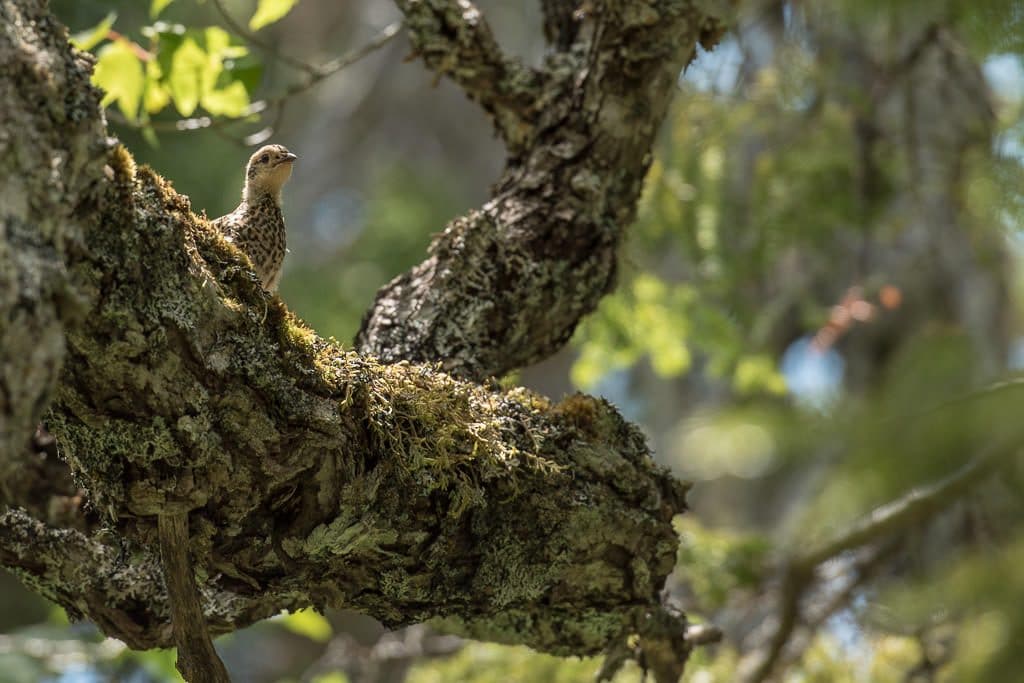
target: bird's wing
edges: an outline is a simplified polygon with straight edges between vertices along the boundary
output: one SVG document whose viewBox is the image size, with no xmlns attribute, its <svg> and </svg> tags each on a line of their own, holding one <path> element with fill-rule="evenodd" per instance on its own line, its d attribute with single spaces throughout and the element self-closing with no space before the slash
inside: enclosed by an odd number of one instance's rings
<svg viewBox="0 0 1024 683">
<path fill-rule="evenodd" d="M 228 238 L 234 237 L 239 223 L 239 218 L 234 211 L 211 221 L 212 225 Z"/>
</svg>

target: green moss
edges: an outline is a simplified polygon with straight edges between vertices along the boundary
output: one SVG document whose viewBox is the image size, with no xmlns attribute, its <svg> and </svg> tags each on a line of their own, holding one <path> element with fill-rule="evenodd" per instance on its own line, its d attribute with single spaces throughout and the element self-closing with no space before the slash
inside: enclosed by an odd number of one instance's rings
<svg viewBox="0 0 1024 683">
<path fill-rule="evenodd" d="M 365 556 L 366 552 L 388 554 L 381 546 L 394 544 L 399 534 L 392 528 L 376 526 L 372 515 L 359 520 L 352 521 L 344 517 L 339 517 L 329 524 L 320 524 L 307 537 L 303 546 L 303 552 L 312 556 L 330 555 L 340 557 L 355 555 Z"/>
</svg>

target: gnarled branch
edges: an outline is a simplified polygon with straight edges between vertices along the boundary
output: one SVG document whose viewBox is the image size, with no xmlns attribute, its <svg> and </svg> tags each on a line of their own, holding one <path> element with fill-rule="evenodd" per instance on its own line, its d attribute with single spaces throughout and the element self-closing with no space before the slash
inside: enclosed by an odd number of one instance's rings
<svg viewBox="0 0 1024 683">
<path fill-rule="evenodd" d="M 667 0 L 660 2 L 591 2 L 573 49 L 550 56 L 543 80 L 529 86 L 538 116 L 511 148 L 507 166 L 487 205 L 451 222 L 434 242 L 428 259 L 381 289 L 357 336 L 357 348 L 386 360 L 442 361 L 446 370 L 469 379 L 496 376 L 547 357 L 566 343 L 581 320 L 614 285 L 618 246 L 627 226 L 632 222 L 654 139 L 683 66 L 694 56 L 698 42 L 714 43 L 723 26 L 685 0 Z M 460 74 L 473 73 L 495 60 L 454 48 L 449 36 L 479 31 L 483 23 L 474 9 L 471 22 L 455 10 L 469 4 L 452 0 L 421 0 L 402 3 L 415 45 L 439 45 L 436 51 L 423 50 L 428 65 L 450 75 L 472 95 L 480 85 Z M 494 101 L 495 118 L 501 128 L 504 102 Z"/>
</svg>

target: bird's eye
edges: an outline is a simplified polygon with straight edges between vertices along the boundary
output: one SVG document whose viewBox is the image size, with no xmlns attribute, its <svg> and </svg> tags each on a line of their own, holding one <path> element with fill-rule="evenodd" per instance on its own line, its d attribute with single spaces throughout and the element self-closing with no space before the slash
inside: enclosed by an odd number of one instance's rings
<svg viewBox="0 0 1024 683">
<path fill-rule="evenodd" d="M 258 159 L 259 164 L 260 163 L 267 163 L 269 160 L 269 155 L 265 154 Z"/>
</svg>

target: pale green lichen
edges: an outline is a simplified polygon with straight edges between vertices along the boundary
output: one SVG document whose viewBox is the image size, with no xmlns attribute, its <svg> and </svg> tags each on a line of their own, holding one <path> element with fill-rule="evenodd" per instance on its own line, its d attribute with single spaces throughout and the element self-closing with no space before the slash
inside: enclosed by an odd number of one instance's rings
<svg viewBox="0 0 1024 683">
<path fill-rule="evenodd" d="M 553 568 L 548 564 L 538 564 L 530 558 L 524 550 L 522 542 L 517 542 L 513 539 L 505 538 L 492 544 L 485 553 L 474 581 L 475 587 L 484 595 L 489 595 L 491 605 L 498 610 L 517 603 L 524 604 L 532 603 L 542 596 L 550 586 L 550 578 Z"/>
<path fill-rule="evenodd" d="M 387 554 L 382 546 L 393 544 L 397 540 L 398 532 L 391 528 L 375 522 L 374 517 L 370 515 L 353 522 L 340 517 L 329 524 L 317 526 L 309 535 L 302 547 L 302 552 L 314 557 L 326 554 L 342 558 L 352 555 L 361 555 L 378 553 Z"/>
</svg>

